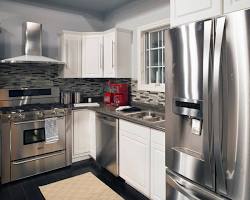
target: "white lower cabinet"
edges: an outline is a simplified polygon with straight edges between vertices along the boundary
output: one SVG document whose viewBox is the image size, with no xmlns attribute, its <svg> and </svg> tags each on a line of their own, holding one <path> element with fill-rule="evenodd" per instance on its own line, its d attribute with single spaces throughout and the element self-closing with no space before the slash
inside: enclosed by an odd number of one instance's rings
<svg viewBox="0 0 250 200">
<path fill-rule="evenodd" d="M 92 119 L 95 118 L 95 114 L 93 111 L 85 110 L 74 110 L 73 113 L 73 128 L 72 143 L 73 141 L 72 148 L 72 162 L 76 162 L 81 160 L 88 159 L 90 155 L 94 157 L 95 157 L 95 150 L 93 150 L 95 147 L 95 141 L 93 141 L 93 137 L 95 137 L 95 129 L 92 127 L 95 127 L 95 123 L 94 125 Z"/>
<path fill-rule="evenodd" d="M 150 198 L 154 200 L 165 200 L 166 198 L 166 183 L 165 156 L 165 133 L 157 130 L 151 129 L 151 164 L 150 168 L 151 176 L 150 184 L 151 182 L 150 191 Z"/>
<path fill-rule="evenodd" d="M 165 176 L 165 133 L 163 132 L 122 120 L 120 120 L 119 125 L 119 167 L 119 175 L 130 185 L 151 199 L 156 200 L 165 200 L 166 196 Z"/>
<path fill-rule="evenodd" d="M 145 195 L 149 197 L 150 191 L 149 177 L 150 169 L 150 128 L 148 128 L 138 125 L 123 120 L 119 120 L 119 150 L 120 148 L 119 155 L 119 173 L 122 178 L 130 185 Z"/>
<path fill-rule="evenodd" d="M 89 111 L 89 122 L 90 138 L 90 155 L 92 158 L 96 160 L 96 112 L 94 111 Z"/>
</svg>

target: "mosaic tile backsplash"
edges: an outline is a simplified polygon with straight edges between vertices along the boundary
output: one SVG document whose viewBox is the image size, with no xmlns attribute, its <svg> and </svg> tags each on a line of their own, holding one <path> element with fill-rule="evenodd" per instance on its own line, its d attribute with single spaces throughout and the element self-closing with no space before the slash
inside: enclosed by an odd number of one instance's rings
<svg viewBox="0 0 250 200">
<path fill-rule="evenodd" d="M 137 80 L 132 80 L 131 83 L 131 99 L 133 102 L 149 104 L 152 104 L 161 106 L 165 106 L 165 93 L 161 92 L 157 92 L 143 91 L 139 91 L 137 88 Z"/>
<path fill-rule="evenodd" d="M 33 67 L 25 66 L 0 66 L 0 88 L 27 87 L 39 88 L 40 87 L 53 86 L 58 87 L 62 90 L 80 91 L 83 96 L 103 96 L 103 91 L 104 85 L 107 79 L 64 79 L 58 77 L 58 67 L 43 67 L 31 66 Z M 129 79 L 112 79 L 112 82 L 126 83 L 130 84 L 130 96 L 131 100 L 137 103 L 142 103 L 160 105 L 165 106 L 165 93 L 160 93 L 144 91 L 137 91 L 137 81 Z"/>
<path fill-rule="evenodd" d="M 25 66 L 0 66 L 0 88 L 26 87 L 31 87 L 36 88 L 49 86 L 53 86 L 58 87 L 62 90 L 66 90 L 77 91 L 81 92 L 85 96 L 103 96 L 103 89 L 104 83 L 108 80 L 104 79 L 64 79 L 58 77 L 58 67 L 39 67 L 35 66 L 31 67 Z M 117 80 L 113 80 L 113 82 L 121 82 L 130 83 L 130 79 L 121 79 Z"/>
</svg>

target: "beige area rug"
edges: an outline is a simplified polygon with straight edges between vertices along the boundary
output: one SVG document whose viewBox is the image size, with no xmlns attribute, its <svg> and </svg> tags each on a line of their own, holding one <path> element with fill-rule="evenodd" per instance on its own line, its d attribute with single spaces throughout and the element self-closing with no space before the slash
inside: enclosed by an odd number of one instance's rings
<svg viewBox="0 0 250 200">
<path fill-rule="evenodd" d="M 110 188 L 102 182 L 91 173 L 90 172 L 85 174 L 77 176 L 60 181 L 43 186 L 40 186 L 39 188 L 43 195 L 46 200 L 122 200 L 123 198 L 121 197 Z"/>
</svg>

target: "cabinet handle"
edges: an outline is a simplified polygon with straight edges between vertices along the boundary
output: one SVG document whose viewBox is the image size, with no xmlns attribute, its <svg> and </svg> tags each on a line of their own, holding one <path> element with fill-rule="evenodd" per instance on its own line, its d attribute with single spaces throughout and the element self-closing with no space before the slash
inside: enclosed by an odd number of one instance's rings
<svg viewBox="0 0 250 200">
<path fill-rule="evenodd" d="M 30 162 L 39 160 L 54 157 L 52 156 L 57 156 L 65 154 L 65 152 L 63 151 L 62 151 L 48 155 L 42 156 L 38 156 L 34 158 L 32 158 L 25 160 L 11 162 L 14 164 L 12 165 L 17 165 L 24 164 Z"/>
<path fill-rule="evenodd" d="M 114 68 L 114 41 L 112 39 L 112 68 Z"/>
<path fill-rule="evenodd" d="M 104 68 L 103 67 L 103 63 L 102 50 L 102 44 L 100 44 L 100 69 Z"/>
<path fill-rule="evenodd" d="M 68 56 L 69 51 L 68 50 L 69 46 L 69 42 L 70 41 L 66 40 L 66 44 L 65 47 L 66 45 L 66 50 L 65 54 L 67 55 L 65 55 L 66 61 L 66 68 L 70 69 L 68 68 L 70 68 L 69 63 L 69 56 L 68 58 L 69 54 Z"/>
</svg>

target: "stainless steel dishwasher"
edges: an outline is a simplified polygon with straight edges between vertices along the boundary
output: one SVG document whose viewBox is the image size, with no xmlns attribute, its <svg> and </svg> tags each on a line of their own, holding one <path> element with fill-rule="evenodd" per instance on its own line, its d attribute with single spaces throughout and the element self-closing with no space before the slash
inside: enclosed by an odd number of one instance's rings
<svg viewBox="0 0 250 200">
<path fill-rule="evenodd" d="M 102 167 L 106 169 L 114 175 L 117 176 L 119 175 L 119 124 L 119 120 L 116 118 L 107 115 L 101 114 L 97 114 L 96 119 L 96 160 L 98 164 Z"/>
</svg>

